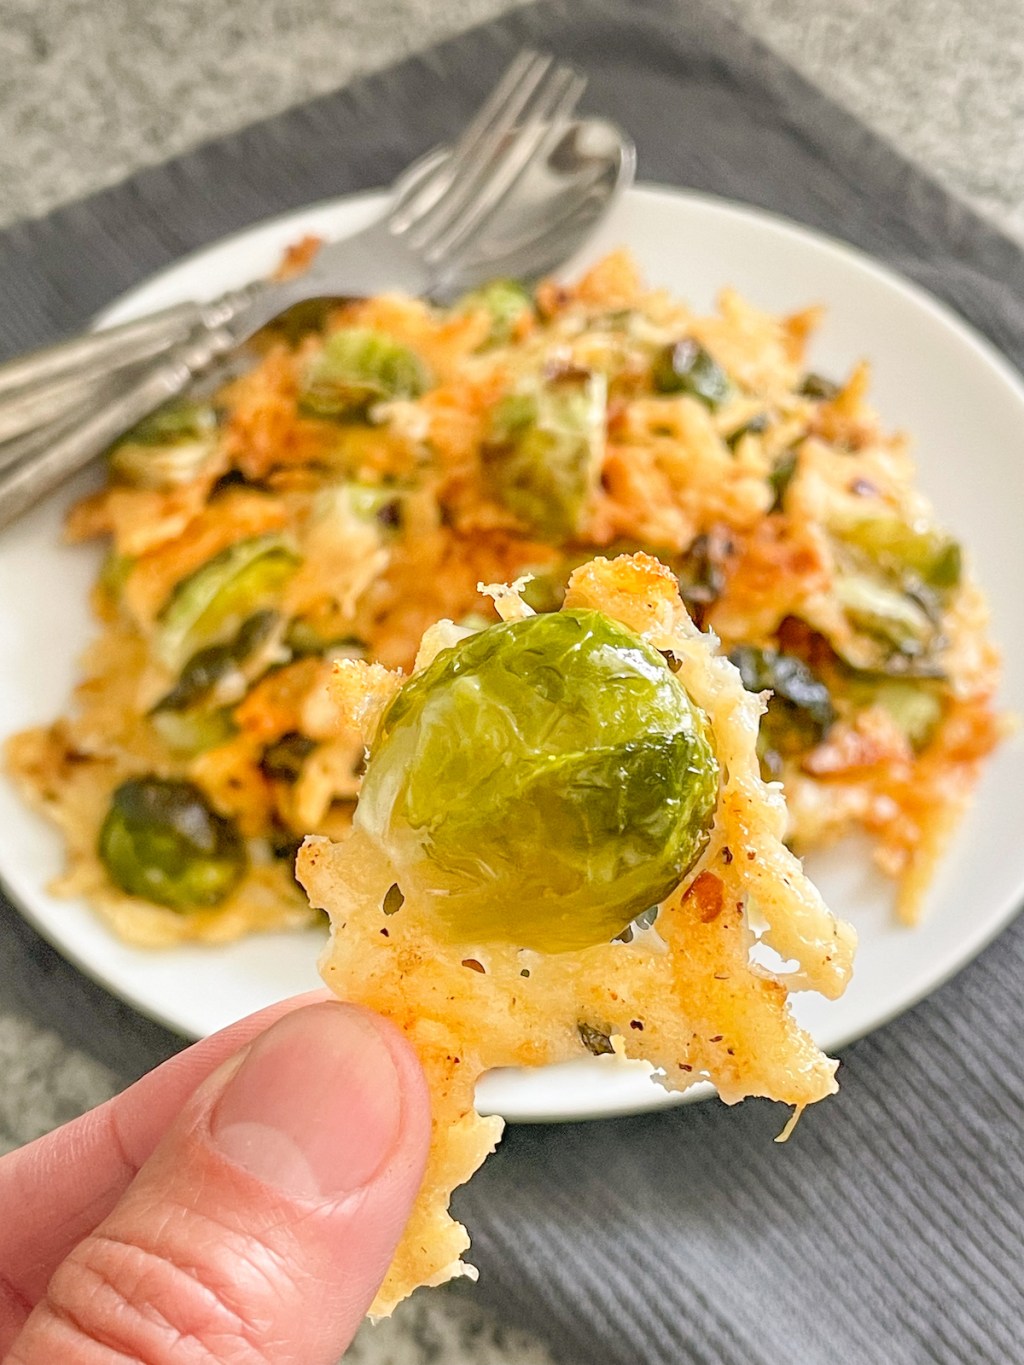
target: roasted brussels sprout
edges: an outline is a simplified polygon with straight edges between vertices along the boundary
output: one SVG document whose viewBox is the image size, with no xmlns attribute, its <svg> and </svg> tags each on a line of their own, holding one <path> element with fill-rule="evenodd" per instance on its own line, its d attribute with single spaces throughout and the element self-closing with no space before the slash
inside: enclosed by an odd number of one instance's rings
<svg viewBox="0 0 1024 1365">
<path fill-rule="evenodd" d="M 119 599 L 135 564 L 135 557 L 111 551 L 106 557 L 102 566 L 99 577 L 99 586 L 113 601 Z"/>
<path fill-rule="evenodd" d="M 128 779 L 117 788 L 100 832 L 98 854 L 112 881 L 124 891 L 182 913 L 218 905 L 233 889 L 247 868 L 244 844 L 234 824 L 210 809 L 201 791 L 191 782 L 147 776 Z"/>
<path fill-rule="evenodd" d="M 695 338 L 688 337 L 664 347 L 655 357 L 652 368 L 652 381 L 657 392 L 665 394 L 687 393 L 699 399 L 713 410 L 719 407 L 730 394 L 732 386 L 727 374 L 706 349 Z"/>
<path fill-rule="evenodd" d="M 567 540 L 579 531 L 588 500 L 597 483 L 604 447 L 606 407 L 606 382 L 602 374 L 586 371 L 573 371 L 507 395 L 498 405 L 493 416 L 490 436 L 483 449 L 485 473 L 498 499 L 529 527 L 547 540 Z"/>
<path fill-rule="evenodd" d="M 836 576 L 834 588 L 835 596 L 851 625 L 880 643 L 886 655 L 898 654 L 907 659 L 922 655 L 935 645 L 937 637 L 936 624 L 922 604 L 907 592 L 870 574 L 856 573 L 843 573 Z"/>
<path fill-rule="evenodd" d="M 376 484 L 353 481 L 345 486 L 351 512 L 362 520 L 373 523 L 384 532 L 396 532 L 402 527 L 404 491 L 392 484 Z"/>
<path fill-rule="evenodd" d="M 418 885 L 454 942 L 501 940 L 546 952 L 566 951 L 612 940 L 635 916 L 670 893 L 704 847 L 717 801 L 718 772 L 704 717 L 656 650 L 598 611 L 570 610 L 495 625 L 448 648 L 404 685 L 385 713 L 368 762 L 355 821 L 389 851 L 404 893 Z"/>
<path fill-rule="evenodd" d="M 520 320 L 534 311 L 533 299 L 524 286 L 512 279 L 498 279 L 464 296 L 456 305 L 457 311 L 462 312 L 472 309 L 484 309 L 491 316 L 491 326 L 486 345 L 503 345 L 511 339 Z"/>
<path fill-rule="evenodd" d="M 424 363 L 411 349 L 384 333 L 361 327 L 339 329 L 328 337 L 322 350 L 312 361 L 299 394 L 300 407 L 311 415 L 330 418 L 359 415 L 376 402 L 419 397 L 430 385 L 430 376 Z"/>
<path fill-rule="evenodd" d="M 770 424 L 768 414 L 763 412 L 757 414 L 739 426 L 726 437 L 726 443 L 733 452 L 737 450 L 742 439 L 748 435 L 760 435 L 767 431 Z"/>
<path fill-rule="evenodd" d="M 213 451 L 217 435 L 217 418 L 214 409 L 208 405 L 182 400 L 161 408 L 125 435 L 110 451 L 108 457 L 111 470 L 115 477 L 142 488 L 165 489 L 190 482 Z"/>
<path fill-rule="evenodd" d="M 823 401 L 830 401 L 837 397 L 841 391 L 841 386 L 834 381 L 814 372 L 808 372 L 804 377 L 798 391 L 803 396 Z"/>
<path fill-rule="evenodd" d="M 224 743 L 237 732 L 230 706 L 222 706 L 209 709 L 181 710 L 157 709 L 150 713 L 150 722 L 169 749 L 181 756 L 192 757 Z"/>
<path fill-rule="evenodd" d="M 268 746 L 264 752 L 260 765 L 261 769 L 265 775 L 273 779 L 289 782 L 294 782 L 300 775 L 305 761 L 318 745 L 316 741 L 298 732 L 290 732 Z"/>
<path fill-rule="evenodd" d="M 891 678 L 876 678 L 858 677 L 851 682 L 849 688 L 851 698 L 861 707 L 872 705 L 884 707 L 915 752 L 924 749 L 934 736 L 942 718 L 944 707 L 942 685 L 928 680 Z"/>
<path fill-rule="evenodd" d="M 797 449 L 789 449 L 778 458 L 768 476 L 767 482 L 773 493 L 773 500 L 769 511 L 774 512 L 781 511 L 784 507 L 786 495 L 799 466 L 799 458 Z"/>
<path fill-rule="evenodd" d="M 159 615 L 155 647 L 160 658 L 169 668 L 180 668 L 197 648 L 231 639 L 244 621 L 275 602 L 285 584 L 300 563 L 299 558 L 279 534 L 269 533 L 237 542 L 213 557 L 177 585 Z"/>
<path fill-rule="evenodd" d="M 772 694 L 760 724 L 758 747 L 763 772 L 766 777 L 778 777 L 784 758 L 798 756 L 812 748 L 823 739 L 837 717 L 828 688 L 800 658 L 779 651 L 751 646 L 739 646 L 731 651 L 729 658 L 738 670 L 745 688 L 753 693 L 770 690 Z"/>
<path fill-rule="evenodd" d="M 151 723 L 171 749 L 182 754 L 194 755 L 225 741 L 236 731 L 230 708 L 239 700 L 260 667 L 259 652 L 279 624 L 279 614 L 269 609 L 255 613 L 243 623 L 231 643 L 206 647 L 189 657 L 176 684 L 149 712 Z"/>
<path fill-rule="evenodd" d="M 898 516 L 886 513 L 856 519 L 838 528 L 836 532 L 845 544 L 860 552 L 893 576 L 911 575 L 927 587 L 942 593 L 954 589 L 959 585 L 962 569 L 962 556 L 959 544 L 945 533 L 927 524 L 909 523 Z"/>
</svg>

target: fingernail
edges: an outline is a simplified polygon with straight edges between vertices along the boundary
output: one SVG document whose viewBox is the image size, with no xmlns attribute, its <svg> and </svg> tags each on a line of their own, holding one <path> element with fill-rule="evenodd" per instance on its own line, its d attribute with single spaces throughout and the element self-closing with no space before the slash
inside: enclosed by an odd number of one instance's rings
<svg viewBox="0 0 1024 1365">
<path fill-rule="evenodd" d="M 262 1181 L 295 1197 L 329 1199 L 360 1189 L 370 1181 L 395 1148 L 399 1133 L 401 1106 L 398 1072 L 380 1026 L 373 1016 L 353 1006 L 332 1002 L 307 1006 L 278 1021 L 253 1044 L 216 1103 L 209 1123 L 214 1143 L 226 1157 Z"/>
</svg>

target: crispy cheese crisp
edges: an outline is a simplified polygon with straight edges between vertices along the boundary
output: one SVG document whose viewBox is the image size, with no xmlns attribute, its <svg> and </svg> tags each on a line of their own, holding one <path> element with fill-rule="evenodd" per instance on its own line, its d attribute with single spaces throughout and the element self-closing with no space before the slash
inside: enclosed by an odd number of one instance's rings
<svg viewBox="0 0 1024 1365">
<path fill-rule="evenodd" d="M 469 1178 L 498 1141 L 503 1122 L 474 1112 L 474 1090 L 479 1076 L 493 1067 L 545 1065 L 607 1052 L 649 1062 L 659 1083 L 676 1092 L 709 1078 L 727 1104 L 758 1094 L 801 1108 L 835 1092 L 835 1064 L 792 1019 L 787 998 L 793 988 L 838 997 L 850 977 L 855 934 L 834 918 L 782 839 L 786 815 L 781 789 L 762 780 L 756 749 L 762 699 L 745 690 L 735 667 L 717 653 L 715 637 L 697 631 L 682 604 L 674 575 L 650 556 L 638 554 L 584 564 L 570 578 L 564 609 L 596 610 L 634 632 L 672 661 L 678 681 L 707 718 L 719 774 L 710 832 L 700 858 L 658 908 L 654 925 L 570 951 L 547 952 L 488 937 L 453 937 L 380 843 L 357 820 L 352 834 L 342 842 L 309 837 L 298 854 L 298 874 L 314 905 L 329 911 L 332 935 L 319 963 L 325 982 L 343 999 L 364 1004 L 391 1018 L 409 1038 L 425 1067 L 433 1103 L 433 1139 L 427 1173 L 411 1222 L 372 1312 L 384 1315 L 416 1287 L 470 1272 L 460 1259 L 470 1242 L 467 1233 L 447 1212 L 452 1189 Z M 370 725 L 402 687 L 400 674 L 385 688 L 378 670 L 353 662 L 339 667 L 334 693 L 348 720 Z M 497 608 L 506 621 L 530 612 L 514 590 L 495 590 Z M 421 667 L 461 636 L 449 627 L 425 642 Z M 766 948 L 786 970 L 771 970 L 754 958 Z"/>
</svg>

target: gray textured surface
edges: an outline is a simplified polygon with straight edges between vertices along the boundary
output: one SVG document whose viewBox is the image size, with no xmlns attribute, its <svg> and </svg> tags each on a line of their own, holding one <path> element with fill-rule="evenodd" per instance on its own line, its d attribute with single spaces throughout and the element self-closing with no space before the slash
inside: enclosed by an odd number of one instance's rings
<svg viewBox="0 0 1024 1365">
<path fill-rule="evenodd" d="M 178 0 L 164 7 L 134 0 L 4 0 L 0 28 L 0 223 L 39 213 L 203 141 L 320 93 L 442 37 L 515 7 L 523 0 L 286 0 Z M 885 5 L 858 0 L 728 0 L 745 25 L 846 106 L 1005 227 L 1024 237 L 1024 7 L 1019 0 L 893 0 Z"/>
<path fill-rule="evenodd" d="M 0 40 L 0 129 L 0 215 L 8 219 L 35 212 L 120 178 L 125 172 L 294 102 L 477 20 L 511 7 L 507 0 L 394 0 L 374 6 L 342 0 L 321 4 L 230 0 L 212 7 L 185 0 L 157 11 L 137 0 L 108 0 L 106 5 L 6 0 Z M 1007 0 L 993 0 L 984 8 L 967 0 L 907 0 L 882 14 L 861 0 L 834 0 L 827 10 L 813 0 L 746 0 L 737 5 L 749 26 L 948 185 L 1024 236 L 1024 8 Z M 67 1048 L 50 1032 L 10 1013 L 0 1019 L 0 1144 L 11 1146 L 46 1130 L 111 1092 L 115 1076 L 93 1060 Z M 480 1310 L 449 1294 L 438 1294 L 415 1301 L 390 1324 L 360 1338 L 353 1360 L 408 1365 L 427 1360 L 541 1363 L 547 1358 L 542 1349 L 504 1335 Z"/>
</svg>

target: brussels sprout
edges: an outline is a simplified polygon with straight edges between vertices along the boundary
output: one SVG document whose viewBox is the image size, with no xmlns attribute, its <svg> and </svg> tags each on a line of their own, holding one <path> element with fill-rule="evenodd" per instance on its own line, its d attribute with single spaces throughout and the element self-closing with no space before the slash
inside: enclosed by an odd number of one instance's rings
<svg viewBox="0 0 1024 1365">
<path fill-rule="evenodd" d="M 523 285 L 512 279 L 498 279 L 462 297 L 455 306 L 458 312 L 480 309 L 486 310 L 491 319 L 491 327 L 485 345 L 503 345 L 511 339 L 520 320 L 534 311 L 533 298 Z"/>
<path fill-rule="evenodd" d="M 366 658 L 368 647 L 365 641 L 353 635 L 322 634 L 313 623 L 305 618 L 295 618 L 288 624 L 283 643 L 295 658 L 328 654 L 352 658 Z"/>
<path fill-rule="evenodd" d="M 277 599 L 284 585 L 299 565 L 299 558 L 278 534 L 268 533 L 237 542 L 213 557 L 177 585 L 159 615 L 155 646 L 158 656 L 169 668 L 179 667 L 196 648 L 231 638 L 242 622 Z"/>
<path fill-rule="evenodd" d="M 798 452 L 793 448 L 785 452 L 778 458 L 768 476 L 767 481 L 774 495 L 770 510 L 772 512 L 781 511 L 784 505 L 786 494 L 799 466 Z"/>
<path fill-rule="evenodd" d="M 133 570 L 136 561 L 135 557 L 121 554 L 111 551 L 106 557 L 102 566 L 99 577 L 100 586 L 110 597 L 116 600 L 120 597 L 128 578 Z"/>
<path fill-rule="evenodd" d="M 542 537 L 554 541 L 569 539 L 579 531 L 588 500 L 596 485 L 603 456 L 606 412 L 606 380 L 599 373 L 575 371 L 505 396 L 493 414 L 490 436 L 483 449 L 485 472 L 496 495 L 523 522 Z"/>
<path fill-rule="evenodd" d="M 402 525 L 403 509 L 402 504 L 403 492 L 392 484 L 374 484 L 354 481 L 344 485 L 351 511 L 362 520 L 374 523 L 386 531 L 397 531 Z"/>
<path fill-rule="evenodd" d="M 768 414 L 763 412 L 757 414 L 738 427 L 726 437 L 726 443 L 733 452 L 737 451 L 740 441 L 747 435 L 761 435 L 769 428 L 769 419 Z"/>
<path fill-rule="evenodd" d="M 771 691 L 772 695 L 760 723 L 758 750 L 765 776 L 778 776 L 784 758 L 797 756 L 812 748 L 823 739 L 837 717 L 828 688 L 799 657 L 774 650 L 742 645 L 731 651 L 729 657 L 740 673 L 744 687 L 751 692 Z"/>
<path fill-rule="evenodd" d="M 148 776 L 130 779 L 117 788 L 99 834 L 99 856 L 113 882 L 125 892 L 181 912 L 210 907 L 220 903 L 233 889 L 246 869 L 246 856 L 243 842 L 233 822 L 213 812 L 199 789 L 190 782 Z"/>
<path fill-rule="evenodd" d="M 845 544 L 862 553 L 883 569 L 896 576 L 909 574 L 928 587 L 944 593 L 959 586 L 962 569 L 962 559 L 960 545 L 945 533 L 931 526 L 908 522 L 890 512 L 856 519 L 833 530 Z"/>
<path fill-rule="evenodd" d="M 818 400 L 829 401 L 837 397 L 841 391 L 840 385 L 825 377 L 813 372 L 807 372 L 798 390 L 801 395 Z"/>
<path fill-rule="evenodd" d="M 416 398 L 430 386 L 430 377 L 424 363 L 411 349 L 384 333 L 361 327 L 339 329 L 328 337 L 321 352 L 312 360 L 299 395 L 300 408 L 313 415 L 330 418 L 357 415 L 374 403 L 390 400 Z"/>
<path fill-rule="evenodd" d="M 612 940 L 634 917 L 670 893 L 704 848 L 716 803 L 719 774 L 704 718 L 656 649 L 598 611 L 570 610 L 493 625 L 444 651 L 403 686 L 388 707 L 372 747 L 356 815 L 356 822 L 389 851 L 406 894 L 417 884 L 454 942 L 501 940 L 552 953 Z"/>
<path fill-rule="evenodd" d="M 727 579 L 726 570 L 729 558 L 734 549 L 729 536 L 719 529 L 696 537 L 678 562 L 677 572 L 681 596 L 695 622 L 702 628 L 707 610 L 718 600 L 725 588 Z"/>
<path fill-rule="evenodd" d="M 224 706 L 208 710 L 156 710 L 150 713 L 150 722 L 166 745 L 177 755 L 192 757 L 224 743 L 236 733 L 231 707 Z"/>
<path fill-rule="evenodd" d="M 280 619 L 277 612 L 265 609 L 247 619 L 229 644 L 209 646 L 191 656 L 182 670 L 177 683 L 149 712 L 150 720 L 167 745 L 178 753 L 194 755 L 225 741 L 236 731 L 227 701 L 237 702 L 253 676 L 253 656 L 272 634 Z"/>
<path fill-rule="evenodd" d="M 304 762 L 317 747 L 316 741 L 298 732 L 290 732 L 267 747 L 264 752 L 260 766 L 265 775 L 273 779 L 293 782 L 300 776 Z"/>
<path fill-rule="evenodd" d="M 652 380 L 656 391 L 665 394 L 687 393 L 699 399 L 713 410 L 718 408 L 730 394 L 732 386 L 727 374 L 706 349 L 695 339 L 688 337 L 664 347 L 655 357 L 652 368 Z"/>
<path fill-rule="evenodd" d="M 191 481 L 215 448 L 217 435 L 217 417 L 211 406 L 181 400 L 165 406 L 143 421 L 112 447 L 108 455 L 111 471 L 117 477 L 142 488 L 167 489 Z"/>
<path fill-rule="evenodd" d="M 906 592 L 869 574 L 845 573 L 837 576 L 834 587 L 835 596 L 850 623 L 885 646 L 889 653 L 897 653 L 910 657 L 924 654 L 935 644 L 937 635 L 935 623 L 921 604 Z"/>
<path fill-rule="evenodd" d="M 859 678 L 850 684 L 850 696 L 862 706 L 874 705 L 884 707 L 915 751 L 920 751 L 932 740 L 942 718 L 944 705 L 940 690 L 934 684 L 921 680 L 886 678 L 870 680 Z"/>
</svg>

